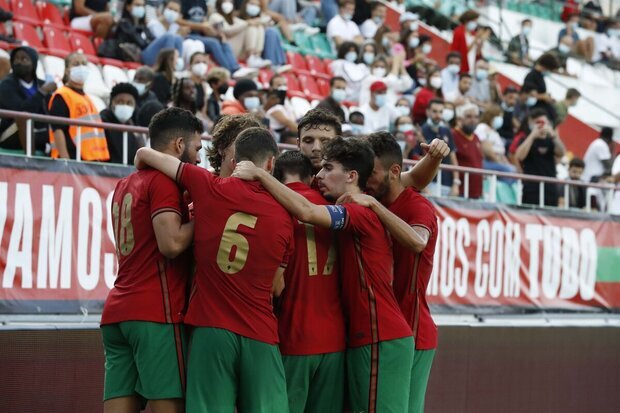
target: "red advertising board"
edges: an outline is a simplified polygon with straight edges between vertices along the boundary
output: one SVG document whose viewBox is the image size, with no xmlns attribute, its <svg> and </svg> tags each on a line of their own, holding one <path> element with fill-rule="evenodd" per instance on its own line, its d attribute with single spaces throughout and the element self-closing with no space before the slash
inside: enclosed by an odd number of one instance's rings
<svg viewBox="0 0 620 413">
<path fill-rule="evenodd" d="M 433 275 L 428 289 L 429 301 L 438 312 L 571 311 L 614 311 L 620 307 L 620 221 L 607 215 L 578 212 L 536 210 L 468 201 L 435 200 L 440 227 Z M 73 313 L 100 312 L 108 291 L 113 285 L 117 268 L 110 214 L 111 195 L 118 179 L 132 172 L 128 167 L 3 156 L 0 160 L 0 300 L 0 313 Z"/>
</svg>

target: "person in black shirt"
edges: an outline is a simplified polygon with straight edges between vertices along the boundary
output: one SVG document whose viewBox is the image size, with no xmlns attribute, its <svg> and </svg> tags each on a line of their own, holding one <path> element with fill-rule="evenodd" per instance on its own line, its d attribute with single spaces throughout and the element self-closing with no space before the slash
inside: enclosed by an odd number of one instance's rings
<svg viewBox="0 0 620 413">
<path fill-rule="evenodd" d="M 196 89 L 196 110 L 206 117 L 206 99 L 205 80 L 207 76 L 208 63 L 208 59 L 207 55 L 201 52 L 196 52 L 190 57 L 189 64 L 191 74 L 190 78 L 194 81 Z"/>
<path fill-rule="evenodd" d="M 531 111 L 528 120 L 528 132 L 521 138 L 515 153 L 515 159 L 521 163 L 524 174 L 550 177 L 556 178 L 556 160 L 562 157 L 565 153 L 565 147 L 554 129 L 544 109 L 537 108 Z M 540 197 L 539 182 L 529 181 L 524 181 L 522 203 L 527 204 L 539 205 Z M 553 184 L 544 184 L 544 206 L 558 206 L 558 195 L 557 186 Z"/>
<path fill-rule="evenodd" d="M 207 116 L 214 124 L 218 122 L 220 117 L 222 101 L 229 87 L 230 72 L 223 68 L 212 68 L 207 75 L 207 82 L 212 90 L 211 94 L 207 100 Z"/>
<path fill-rule="evenodd" d="M 150 89 L 155 76 L 153 69 L 147 66 L 142 66 L 136 70 L 132 83 L 132 84 L 136 89 L 138 93 L 138 98 L 136 102 L 136 109 L 133 113 L 137 114 L 140 108 L 149 101 L 158 100 L 157 96 Z"/>
<path fill-rule="evenodd" d="M 136 88 L 129 83 L 119 83 L 112 88 L 110 98 L 110 107 L 104 110 L 100 114 L 101 118 L 104 123 L 109 123 L 129 125 L 134 125 L 132 120 L 134 113 L 138 96 Z M 114 131 L 106 129 L 105 132 L 111 163 L 123 163 L 123 132 L 119 131 Z M 137 138 L 132 132 L 128 132 L 127 141 L 127 163 L 132 163 L 138 148 L 144 146 L 144 142 L 141 138 Z"/>
<path fill-rule="evenodd" d="M 70 11 L 71 24 L 71 28 L 88 32 L 93 31 L 96 37 L 107 38 L 114 23 L 114 17 L 108 7 L 109 0 L 73 0 L 72 7 Z"/>
<path fill-rule="evenodd" d="M 503 111 L 503 122 L 502 127 L 498 129 L 498 132 L 505 142 L 507 150 L 510 145 L 515 135 L 515 130 L 520 124 L 516 118 L 515 120 L 514 113 L 515 107 L 517 103 L 519 93 L 517 89 L 511 86 L 509 86 L 504 89 L 503 96 L 503 100 L 501 104 L 501 107 Z"/>
<path fill-rule="evenodd" d="M 155 67 L 155 76 L 151 85 L 151 89 L 157 97 L 158 100 L 165 106 L 170 102 L 171 96 L 171 88 L 175 78 L 175 67 L 176 63 L 179 59 L 178 51 L 175 49 L 164 49 L 159 53 Z"/>
<path fill-rule="evenodd" d="M 569 208 L 577 208 L 581 209 L 586 207 L 586 201 L 587 187 L 581 186 L 569 186 L 568 193 L 569 198 L 568 203 Z M 570 160 L 568 172 L 570 180 L 576 181 L 580 181 L 585 167 L 585 163 L 582 159 L 574 158 Z M 566 200 L 564 198 L 564 189 L 561 185 L 559 189 L 560 191 L 559 206 L 561 207 L 565 205 Z"/>
<path fill-rule="evenodd" d="M 555 56 L 550 53 L 543 53 L 535 63 L 534 67 L 526 76 L 523 83 L 523 87 L 536 90 L 537 94 L 536 95 L 537 101 L 534 107 L 544 109 L 547 113 L 549 119 L 555 124 L 557 116 L 553 105 L 554 101 L 550 94 L 547 93 L 545 78 L 549 73 L 558 70 L 559 64 Z"/>
</svg>

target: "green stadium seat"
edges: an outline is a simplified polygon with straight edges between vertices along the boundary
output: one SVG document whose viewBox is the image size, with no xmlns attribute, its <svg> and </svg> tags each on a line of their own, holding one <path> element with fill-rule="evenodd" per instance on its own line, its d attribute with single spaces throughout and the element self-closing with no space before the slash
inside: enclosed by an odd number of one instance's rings
<svg viewBox="0 0 620 413">
<path fill-rule="evenodd" d="M 319 33 L 310 37 L 311 44 L 315 55 L 324 58 L 329 58 L 333 59 L 336 58 L 336 55 L 329 40 L 324 33 Z"/>
<path fill-rule="evenodd" d="M 313 47 L 309 37 L 302 31 L 295 31 L 293 34 L 294 41 L 299 49 L 299 53 L 304 54 L 314 54 Z"/>
</svg>

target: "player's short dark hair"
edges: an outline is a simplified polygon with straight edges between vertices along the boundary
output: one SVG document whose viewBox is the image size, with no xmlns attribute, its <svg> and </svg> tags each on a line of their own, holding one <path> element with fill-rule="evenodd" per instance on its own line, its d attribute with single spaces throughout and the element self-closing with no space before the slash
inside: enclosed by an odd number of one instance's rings
<svg viewBox="0 0 620 413">
<path fill-rule="evenodd" d="M 374 168 L 374 153 L 369 143 L 365 140 L 357 138 L 353 138 L 345 139 L 339 136 L 329 141 L 324 147 L 322 156 L 324 160 L 337 162 L 341 164 L 346 171 L 357 171 L 358 175 L 358 185 L 361 190 L 365 190 L 367 181 L 371 174 Z"/>
<path fill-rule="evenodd" d="M 582 159 L 574 157 L 569 163 L 569 168 L 573 168 L 573 167 L 577 168 L 581 168 L 584 169 L 585 167 L 585 163 Z"/>
<path fill-rule="evenodd" d="M 211 166 L 215 169 L 216 173 L 219 173 L 223 158 L 222 154 L 225 149 L 232 145 L 236 138 L 244 129 L 256 127 L 263 127 L 260 121 L 254 114 L 243 114 L 239 115 L 229 115 L 221 117 L 212 130 L 212 140 L 211 144 L 207 150 L 207 157 Z"/>
<path fill-rule="evenodd" d="M 316 128 L 323 126 L 329 126 L 335 130 L 336 135 L 341 135 L 342 131 L 341 122 L 336 116 L 331 113 L 319 108 L 314 108 L 307 112 L 300 120 L 298 126 L 298 137 L 301 137 L 302 130 L 306 130 Z"/>
<path fill-rule="evenodd" d="M 568 88 L 566 94 L 566 99 L 578 98 L 581 97 L 581 94 L 577 89 L 573 88 Z"/>
<path fill-rule="evenodd" d="M 311 160 L 299 151 L 295 150 L 293 151 L 288 151 L 281 154 L 276 160 L 273 172 L 273 176 L 282 183 L 287 175 L 298 176 L 302 181 L 307 179 L 312 176 L 313 169 Z"/>
<path fill-rule="evenodd" d="M 346 79 L 340 76 L 335 76 L 330 79 L 330 84 L 329 82 L 330 87 L 333 87 L 336 81 L 342 81 L 346 83 Z"/>
<path fill-rule="evenodd" d="M 375 155 L 380 161 L 385 169 L 389 169 L 393 164 L 397 164 L 402 168 L 403 155 L 400 147 L 393 135 L 385 130 L 367 135 L 367 139 Z"/>
<path fill-rule="evenodd" d="M 262 163 L 269 158 L 278 154 L 278 150 L 277 145 L 271 133 L 263 127 L 251 127 L 242 131 L 237 137 L 235 141 L 235 160 L 238 162 L 248 160 L 258 165 Z"/>
<path fill-rule="evenodd" d="M 542 55 L 537 59 L 536 63 L 548 70 L 553 71 L 558 69 L 560 65 L 556 56 L 552 53 L 547 52 Z"/>
<path fill-rule="evenodd" d="M 160 150 L 164 148 L 174 139 L 181 137 L 185 140 L 187 140 L 196 134 L 203 134 L 203 123 L 190 112 L 184 109 L 175 107 L 171 107 L 160 111 L 153 117 L 148 127 L 151 145 L 152 149 Z"/>
</svg>

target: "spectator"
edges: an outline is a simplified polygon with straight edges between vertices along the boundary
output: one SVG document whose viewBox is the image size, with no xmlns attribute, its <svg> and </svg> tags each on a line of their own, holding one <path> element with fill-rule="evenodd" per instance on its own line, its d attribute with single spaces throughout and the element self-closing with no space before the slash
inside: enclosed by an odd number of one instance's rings
<svg viewBox="0 0 620 413">
<path fill-rule="evenodd" d="M 442 122 L 444 119 L 444 102 L 438 99 L 430 100 L 427 111 L 427 121 L 421 126 L 421 133 L 425 143 L 430 144 L 434 138 L 442 139 L 448 146 L 450 150 L 450 155 L 442 159 L 442 164 L 449 165 L 458 166 L 457 151 L 452 133 L 449 127 L 445 126 Z M 441 185 L 440 192 L 442 196 L 458 196 L 461 183 L 458 172 L 453 171 L 441 170 Z M 423 154 L 419 146 L 417 146 L 415 152 L 420 158 Z M 431 184 L 430 190 L 434 195 L 435 191 L 433 188 L 437 184 Z"/>
<path fill-rule="evenodd" d="M 561 101 L 555 103 L 555 109 L 557 116 L 557 121 L 556 126 L 563 124 L 567 116 L 569 108 L 576 106 L 581 96 L 581 94 L 578 90 L 573 88 L 568 88 L 566 94 L 565 99 Z"/>
<path fill-rule="evenodd" d="M 352 42 L 343 42 L 338 49 L 338 59 L 331 63 L 330 68 L 334 76 L 338 76 L 344 78 L 347 83 L 347 100 L 352 101 L 358 101 L 362 82 L 369 74 L 369 67 L 359 61 L 358 45 Z"/>
<path fill-rule="evenodd" d="M 447 97 L 454 93 L 458 90 L 459 82 L 460 78 L 459 75 L 461 64 L 461 57 L 460 53 L 456 52 L 451 52 L 446 55 L 446 67 L 441 71 L 442 83 L 442 91 L 443 95 L 447 100 Z"/>
<path fill-rule="evenodd" d="M 114 23 L 114 18 L 112 14 L 117 10 L 109 10 L 109 0 L 73 0 L 70 12 L 70 17 L 71 21 L 70 25 L 72 29 L 80 30 L 88 32 L 94 32 L 96 37 L 107 38 Z"/>
<path fill-rule="evenodd" d="M 348 118 L 348 109 L 341 103 L 346 99 L 347 91 L 346 92 L 347 84 L 345 79 L 339 76 L 335 76 L 330 79 L 330 95 L 326 97 L 316 106 L 334 115 L 339 119 L 341 123 L 345 123 Z"/>
<path fill-rule="evenodd" d="M 175 80 L 171 92 L 172 106 L 187 110 L 196 116 L 198 115 L 196 100 L 197 90 L 195 82 L 191 78 L 185 77 L 180 77 Z M 201 119 L 204 124 L 205 119 Z"/>
<path fill-rule="evenodd" d="M 444 101 L 444 108 L 442 114 L 442 118 L 445 126 L 451 128 L 451 129 L 455 127 L 456 126 L 456 122 L 455 115 L 456 105 L 453 103 Z"/>
<path fill-rule="evenodd" d="M 393 121 L 397 117 L 393 107 L 387 105 L 387 84 L 380 80 L 376 81 L 370 86 L 371 98 L 369 103 L 361 107 L 360 110 L 364 116 L 364 133 L 367 134 L 380 131 L 389 131 Z"/>
<path fill-rule="evenodd" d="M 370 94 L 369 90 L 371 84 L 378 80 L 383 81 L 388 86 L 387 97 L 387 105 L 394 106 L 399 95 L 400 95 L 413 87 L 413 81 L 406 71 L 404 65 L 404 52 L 393 55 L 391 69 L 384 58 L 377 58 L 371 67 L 371 74 L 364 79 L 362 83 L 359 100 L 360 105 L 366 104 L 370 99 Z"/>
<path fill-rule="evenodd" d="M 11 73 L 0 82 L 0 109 L 39 114 L 47 114 L 47 108 L 50 94 L 56 90 L 56 84 L 52 81 L 47 82 L 36 77 L 36 69 L 39 57 L 35 50 L 27 46 L 21 46 L 12 50 L 10 56 Z M 27 142 L 26 119 L 0 118 L 0 147 L 7 149 L 27 149 Z M 48 140 L 48 126 L 39 122 L 34 122 L 34 132 L 32 136 L 31 151 L 37 150 L 44 151 Z"/>
<path fill-rule="evenodd" d="M 351 128 L 351 132 L 353 136 L 362 136 L 364 133 L 365 116 L 357 107 L 355 110 L 353 107 L 349 116 L 349 121 Z"/>
<path fill-rule="evenodd" d="M 370 40 L 364 43 L 362 47 L 362 62 L 369 66 L 374 62 L 377 55 L 377 49 L 374 41 Z"/>
<path fill-rule="evenodd" d="M 411 114 L 414 121 L 418 125 L 423 123 L 427 120 L 427 115 L 426 111 L 429 103 L 432 99 L 441 98 L 441 85 L 442 87 L 441 73 L 438 68 L 434 68 L 428 73 L 426 85 L 417 92 L 415 101 L 413 105 Z"/>
<path fill-rule="evenodd" d="M 506 146 L 504 141 L 497 131 L 503 126 L 504 118 L 502 109 L 498 105 L 492 104 L 487 109 L 480 117 L 480 122 L 473 133 L 480 139 L 482 147 L 482 152 L 484 157 L 483 164 L 483 168 L 485 169 L 503 172 L 515 172 L 516 168 L 511 164 L 506 156 Z M 514 180 L 500 177 L 500 180 L 510 183 L 514 182 Z"/>
<path fill-rule="evenodd" d="M 583 186 L 570 185 L 568 188 L 569 201 L 568 199 L 568 207 L 582 209 L 586 207 L 586 198 L 587 188 Z M 582 176 L 585 166 L 584 161 L 578 158 L 574 158 L 570 160 L 568 172 L 570 180 L 577 181 L 582 181 Z M 559 196 L 559 207 L 564 207 L 565 205 L 564 193 L 562 189 Z"/>
<path fill-rule="evenodd" d="M 479 17 L 479 13 L 473 10 L 468 10 L 462 14 L 459 18 L 460 25 L 455 28 L 453 32 L 453 38 L 450 50 L 459 52 L 462 57 L 461 68 L 460 73 L 470 73 L 470 67 L 474 65 L 476 54 L 476 49 L 480 44 L 480 40 L 481 32 L 475 32 L 478 24 L 477 21 Z"/>
<path fill-rule="evenodd" d="M 396 101 L 395 108 L 396 111 L 399 116 L 409 116 L 411 111 L 411 104 L 407 98 L 403 97 L 401 97 Z"/>
<path fill-rule="evenodd" d="M 596 53 L 596 37 L 597 23 L 592 17 L 587 15 L 583 15 L 581 22 L 583 29 L 590 32 L 586 38 L 578 40 L 575 44 L 574 51 L 577 55 L 589 62 L 595 61 Z"/>
<path fill-rule="evenodd" d="M 235 12 L 235 8 L 232 0 L 217 0 L 215 4 L 215 12 L 212 13 L 209 19 L 210 24 L 215 25 L 221 24 L 223 33 L 235 56 L 240 57 L 246 55 L 251 55 L 260 56 L 263 50 L 264 44 L 264 30 L 256 23 L 261 19 L 255 20 L 251 19 L 245 20 L 237 16 Z"/>
<path fill-rule="evenodd" d="M 250 67 L 259 68 L 265 67 L 273 62 L 261 58 L 263 51 L 267 49 L 266 44 L 266 34 L 271 18 L 266 15 L 262 15 L 259 0 L 246 0 L 240 11 L 239 17 L 247 22 L 248 25 L 245 48 L 245 53 L 247 56 L 247 62 Z"/>
<path fill-rule="evenodd" d="M 502 100 L 502 94 L 501 87 L 499 83 L 499 75 L 497 71 L 494 67 L 490 67 L 488 77 L 489 81 L 489 85 L 490 103 L 495 104 L 501 104 Z"/>
<path fill-rule="evenodd" d="M 550 94 L 547 93 L 547 88 L 545 80 L 545 76 L 548 76 L 550 72 L 557 70 L 558 66 L 558 60 L 551 54 L 545 53 L 537 59 L 533 69 L 526 75 L 523 83 L 524 87 L 529 86 L 537 92 L 536 95 L 537 101 L 534 107 L 544 109 L 547 113 L 549 119 L 555 124 L 557 117 L 553 105 L 554 101 Z"/>
<path fill-rule="evenodd" d="M 485 59 L 481 59 L 476 62 L 474 74 L 472 81 L 472 86 L 466 96 L 483 110 L 491 103 L 491 88 L 489 80 L 489 63 Z"/>
<path fill-rule="evenodd" d="M 278 142 L 282 137 L 285 132 L 292 132 L 297 133 L 297 123 L 294 114 L 284 106 L 286 97 L 286 85 L 284 88 L 280 87 L 271 89 L 267 92 L 265 104 L 263 106 L 265 113 L 265 115 L 269 122 L 269 127 Z"/>
<path fill-rule="evenodd" d="M 427 56 L 432 52 L 432 38 L 427 35 L 419 35 L 418 38 L 418 45 L 413 48 L 411 48 L 416 42 L 414 37 L 409 37 L 409 45 L 412 52 L 409 55 L 411 56 L 410 61 L 411 63 L 418 64 L 431 65 L 435 66 L 438 64 Z"/>
<path fill-rule="evenodd" d="M 71 53 L 65 59 L 65 72 L 63 80 L 64 86 L 54 92 L 49 103 L 49 113 L 53 116 L 93 122 L 101 122 L 98 111 L 92 101 L 85 93 L 83 89 L 89 74 L 88 63 L 86 56 L 80 53 Z M 52 124 L 49 139 L 52 158 L 76 159 L 76 141 L 79 131 L 81 139 L 81 148 L 80 159 L 88 161 L 108 161 L 110 157 L 103 129 L 84 126 L 79 127 L 66 125 Z"/>
<path fill-rule="evenodd" d="M 207 81 L 212 91 L 211 95 L 207 98 L 207 116 L 214 124 L 218 122 L 220 117 L 223 99 L 229 88 L 230 73 L 225 68 L 215 68 L 209 70 L 207 77 Z"/>
<path fill-rule="evenodd" d="M 501 104 L 501 108 L 503 111 L 503 120 L 502 125 L 498 130 L 499 135 L 506 141 L 506 148 L 509 147 L 514 137 L 515 130 L 518 129 L 519 125 L 518 121 L 514 118 L 514 112 L 518 97 L 518 93 L 517 89 L 509 85 L 504 91 L 503 96 L 503 100 Z"/>
<path fill-rule="evenodd" d="M 556 72 L 562 74 L 567 74 L 567 64 L 568 58 L 572 56 L 573 44 L 573 39 L 569 36 L 564 36 L 556 47 L 551 49 L 546 52 L 551 54 L 557 59 L 558 63 L 558 68 Z"/>
<path fill-rule="evenodd" d="M 400 15 L 399 21 L 401 26 L 401 30 L 404 32 L 418 32 L 419 28 L 419 15 L 415 13 L 409 12 L 405 12 Z"/>
<path fill-rule="evenodd" d="M 479 110 L 477 106 L 473 104 L 466 104 L 456 108 L 457 127 L 452 130 L 452 134 L 454 138 L 457 159 L 460 166 L 483 169 L 483 161 L 482 150 L 480 141 L 475 132 L 479 119 Z M 476 174 L 469 174 L 469 190 L 467 195 L 464 192 L 465 183 L 461 186 L 460 195 L 476 199 L 482 197 L 482 185 L 483 179 L 482 175 Z M 460 174 L 460 180 L 464 182 L 464 174 Z"/>
<path fill-rule="evenodd" d="M 148 127 L 152 118 L 159 112 L 166 107 L 157 100 L 150 100 L 152 101 L 145 102 L 143 106 L 139 109 L 136 115 L 136 121 L 138 126 L 144 127 Z"/>
<path fill-rule="evenodd" d="M 523 85 L 520 90 L 518 99 L 516 103 L 513 115 L 513 118 L 518 124 L 517 128 L 520 128 L 521 125 L 528 116 L 530 111 L 533 109 L 537 102 L 537 92 L 533 85 Z"/>
<path fill-rule="evenodd" d="M 11 72 L 10 56 L 7 52 L 1 49 L 0 50 L 0 81 L 6 78 L 6 76 Z M 1 37 L 0 40 L 2 40 Z"/>
<path fill-rule="evenodd" d="M 352 0 L 340 0 L 338 14 L 329 21 L 326 31 L 327 37 L 333 41 L 336 47 L 340 47 L 343 42 L 353 42 L 359 44 L 363 43 L 363 37 L 358 26 L 352 19 L 355 12 L 355 2 Z"/>
<path fill-rule="evenodd" d="M 593 62 L 600 62 L 605 64 L 613 70 L 620 70 L 620 20 L 616 20 L 608 23 L 607 29 L 603 32 L 596 35 L 595 42 L 595 55 L 593 58 Z"/>
<path fill-rule="evenodd" d="M 383 4 L 377 1 L 370 4 L 371 13 L 371 17 L 365 21 L 363 23 L 360 28 L 361 33 L 366 39 L 370 39 L 374 37 L 377 31 L 377 29 L 383 25 L 386 17 L 387 11 L 387 7 Z"/>
<path fill-rule="evenodd" d="M 133 125 L 133 121 L 134 113 L 138 97 L 138 93 L 134 86 L 129 83 L 119 83 L 112 88 L 110 96 L 110 106 L 101 112 L 101 118 L 103 122 L 116 124 Z M 105 135 L 110 156 L 110 162 L 119 164 L 123 163 L 123 151 L 124 140 L 122 131 L 105 130 Z M 143 139 L 139 138 L 132 132 L 127 132 L 127 163 L 132 164 L 137 150 L 144 145 Z"/>
<path fill-rule="evenodd" d="M 377 30 L 373 39 L 377 49 L 377 53 L 382 56 L 388 56 L 398 52 L 404 50 L 401 45 L 395 46 L 399 40 L 399 33 L 392 31 L 388 26 L 384 25 Z M 396 47 L 395 51 L 391 48 Z"/>
<path fill-rule="evenodd" d="M 446 95 L 444 95 L 445 101 L 453 103 L 458 106 L 470 102 L 470 98 L 468 96 L 473 82 L 471 74 L 466 73 L 462 73 L 459 77 L 459 81 L 457 89 L 453 92 Z"/>
<path fill-rule="evenodd" d="M 206 80 L 208 68 L 208 57 L 205 53 L 197 52 L 190 57 L 189 64 L 191 74 L 190 78 L 194 82 L 196 90 L 196 111 L 201 114 L 201 119 L 206 119 Z"/>
<path fill-rule="evenodd" d="M 136 102 L 136 108 L 135 113 L 137 114 L 140 108 L 146 103 L 153 100 L 158 100 L 158 99 L 154 92 L 150 89 L 154 79 L 155 73 L 151 67 L 147 66 L 142 66 L 136 70 L 133 80 L 131 83 L 136 89 L 138 93 L 138 98 Z"/>
<path fill-rule="evenodd" d="M 509 62 L 516 65 L 529 67 L 532 63 L 530 59 L 529 50 L 529 43 L 528 36 L 530 35 L 532 28 L 532 20 L 526 19 L 521 22 L 521 33 L 513 37 L 509 43 L 506 55 Z"/>
<path fill-rule="evenodd" d="M 230 101 L 223 101 L 221 115 L 231 115 L 242 114 L 250 112 L 254 112 L 260 110 L 261 102 L 258 93 L 258 88 L 255 82 L 250 79 L 240 79 L 235 85 L 233 91 L 234 100 Z"/>
<path fill-rule="evenodd" d="M 609 127 L 604 127 L 601 131 L 600 136 L 589 145 L 584 156 L 585 168 L 583 172 L 583 180 L 586 182 L 590 182 L 597 181 L 603 175 L 609 175 L 612 167 L 613 159 L 612 154 L 615 153 L 615 144 L 613 140 L 613 129 Z"/>
<path fill-rule="evenodd" d="M 403 116 L 398 116 L 395 121 L 394 130 L 394 135 L 401 148 L 404 159 L 409 159 L 418 142 L 419 133 L 415 129 L 413 121 L 409 115 L 405 115 Z"/>
<path fill-rule="evenodd" d="M 570 36 L 575 44 L 580 40 L 577 30 L 579 27 L 579 14 L 571 14 L 567 19 L 565 27 L 559 31 L 558 36 L 558 45 L 562 39 L 566 36 Z"/>
<path fill-rule="evenodd" d="M 307 2 L 299 2 L 301 10 L 298 9 L 298 2 L 285 0 L 262 0 L 263 4 L 268 3 L 268 6 L 271 11 L 282 14 L 285 19 L 290 22 L 297 22 L 300 16 L 306 24 L 306 26 L 312 26 L 317 18 L 319 6 L 315 3 Z"/>
<path fill-rule="evenodd" d="M 527 120 L 527 127 L 522 128 L 523 132 L 516 136 L 511 147 L 515 154 L 515 158 L 520 164 L 524 174 L 551 177 L 556 177 L 556 158 L 561 158 L 565 153 L 564 145 L 553 128 L 547 113 L 544 109 L 538 108 L 531 111 Z M 539 195 L 539 182 L 529 181 L 524 181 L 522 201 L 525 204 L 539 205 L 541 201 Z M 558 200 L 557 185 L 547 184 L 544 187 L 544 206 L 558 206 Z"/>
<path fill-rule="evenodd" d="M 164 49 L 160 51 L 155 67 L 155 75 L 151 85 L 151 89 L 158 99 L 164 106 L 167 105 L 171 97 L 171 88 L 175 78 L 175 71 L 181 71 L 183 68 L 183 62 L 176 49 Z"/>
</svg>

